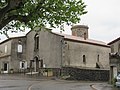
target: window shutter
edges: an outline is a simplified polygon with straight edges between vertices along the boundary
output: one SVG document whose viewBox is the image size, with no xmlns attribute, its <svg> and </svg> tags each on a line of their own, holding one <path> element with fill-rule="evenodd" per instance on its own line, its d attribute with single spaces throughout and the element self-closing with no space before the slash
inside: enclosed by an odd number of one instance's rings
<svg viewBox="0 0 120 90">
<path fill-rule="evenodd" d="M 22 69 L 22 61 L 20 61 L 20 69 Z"/>
<path fill-rule="evenodd" d="M 23 68 L 27 69 L 27 62 L 25 60 L 25 66 L 24 64 L 25 67 Z"/>
</svg>

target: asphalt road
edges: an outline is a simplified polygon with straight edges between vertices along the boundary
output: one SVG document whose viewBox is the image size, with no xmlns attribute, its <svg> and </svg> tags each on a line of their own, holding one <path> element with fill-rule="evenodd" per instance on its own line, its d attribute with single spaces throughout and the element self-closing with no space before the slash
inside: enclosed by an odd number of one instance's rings
<svg viewBox="0 0 120 90">
<path fill-rule="evenodd" d="M 20 80 L 0 80 L 0 90 L 28 90 L 29 86 L 33 84 L 34 83 L 36 83 L 36 81 L 32 81 Z"/>
<path fill-rule="evenodd" d="M 32 90 L 93 90 L 90 86 L 91 83 L 84 83 L 72 81 L 61 81 L 57 80 L 59 81 L 51 80 L 50 81 L 46 81 L 41 83 L 35 84 L 37 85 L 31 85 L 33 86 L 29 89 Z"/>
<path fill-rule="evenodd" d="M 52 80 L 49 78 L 45 78 L 27 77 L 23 75 L 24 76 L 18 75 L 0 75 L 0 90 L 120 90 L 120 88 L 118 89 L 114 89 L 109 85 L 105 82 L 93 82 L 73 81 L 60 80 L 58 79 Z M 97 89 L 93 89 L 93 87 L 94 87 Z M 92 87 L 90 86 L 94 86 Z"/>
<path fill-rule="evenodd" d="M 90 86 L 91 83 L 84 83 L 74 82 L 68 81 L 70 82 L 66 81 L 61 81 L 57 80 L 59 81 L 54 80 L 36 81 L 22 80 L 0 80 L 0 90 L 93 90 Z"/>
</svg>

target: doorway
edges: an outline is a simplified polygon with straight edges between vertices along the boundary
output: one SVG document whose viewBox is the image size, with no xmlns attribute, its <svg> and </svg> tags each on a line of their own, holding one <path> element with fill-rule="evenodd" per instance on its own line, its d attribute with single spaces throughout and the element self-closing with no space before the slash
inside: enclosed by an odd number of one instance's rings
<svg viewBox="0 0 120 90">
<path fill-rule="evenodd" d="M 38 57 L 35 57 L 35 70 L 36 72 L 39 71 L 39 61 Z"/>
<path fill-rule="evenodd" d="M 38 56 L 34 57 L 34 71 L 37 72 L 38 72 L 40 68 L 43 68 L 43 60 L 41 59 L 40 61 L 38 57 L 37 57 Z"/>
<path fill-rule="evenodd" d="M 8 63 L 4 63 L 3 65 L 3 69 L 4 73 L 8 73 Z"/>
<path fill-rule="evenodd" d="M 117 67 L 113 67 L 113 78 L 116 78 L 117 74 Z"/>
</svg>

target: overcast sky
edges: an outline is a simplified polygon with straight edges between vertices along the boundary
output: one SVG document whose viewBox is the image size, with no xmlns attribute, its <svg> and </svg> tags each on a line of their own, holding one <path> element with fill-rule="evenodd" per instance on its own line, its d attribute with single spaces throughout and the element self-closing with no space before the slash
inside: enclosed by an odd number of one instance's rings
<svg viewBox="0 0 120 90">
<path fill-rule="evenodd" d="M 106 42 L 110 42 L 110 41 L 119 37 L 120 37 L 120 9 L 119 11 L 120 7 L 120 0 L 84 0 L 87 6 L 88 13 L 81 18 L 81 23 L 85 24 L 89 26 L 89 30 L 90 38 L 91 38 L 104 41 Z"/>
<path fill-rule="evenodd" d="M 97 40 L 103 41 L 107 43 L 119 37 L 120 37 L 120 9 L 119 11 L 120 5 L 120 0 L 83 0 L 87 6 L 87 8 L 86 8 L 88 12 L 87 14 L 81 17 L 81 22 L 80 24 L 88 25 L 89 27 L 89 38 Z M 67 27 L 65 33 L 71 34 L 70 29 L 71 27 Z M 3 37 L 2 38 L 3 40 Z"/>
<path fill-rule="evenodd" d="M 88 25 L 89 27 L 89 38 L 96 39 L 94 40 L 99 40 L 103 41 L 107 43 L 119 37 L 120 37 L 120 9 L 119 11 L 120 7 L 120 0 L 83 0 L 87 6 L 87 9 L 88 13 L 86 15 L 82 16 L 81 21 L 80 25 L 81 24 Z"/>
</svg>

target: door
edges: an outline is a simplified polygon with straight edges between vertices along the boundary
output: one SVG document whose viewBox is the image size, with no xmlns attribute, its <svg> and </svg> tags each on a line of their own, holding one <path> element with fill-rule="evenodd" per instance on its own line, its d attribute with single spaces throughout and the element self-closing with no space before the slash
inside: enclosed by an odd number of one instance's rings
<svg viewBox="0 0 120 90">
<path fill-rule="evenodd" d="M 113 67 L 113 78 L 116 78 L 117 74 L 117 67 Z"/>
<path fill-rule="evenodd" d="M 35 72 L 38 72 L 39 70 L 39 62 L 38 57 L 35 57 Z"/>
<path fill-rule="evenodd" d="M 8 63 L 4 63 L 3 67 L 4 73 L 8 73 Z"/>
</svg>

